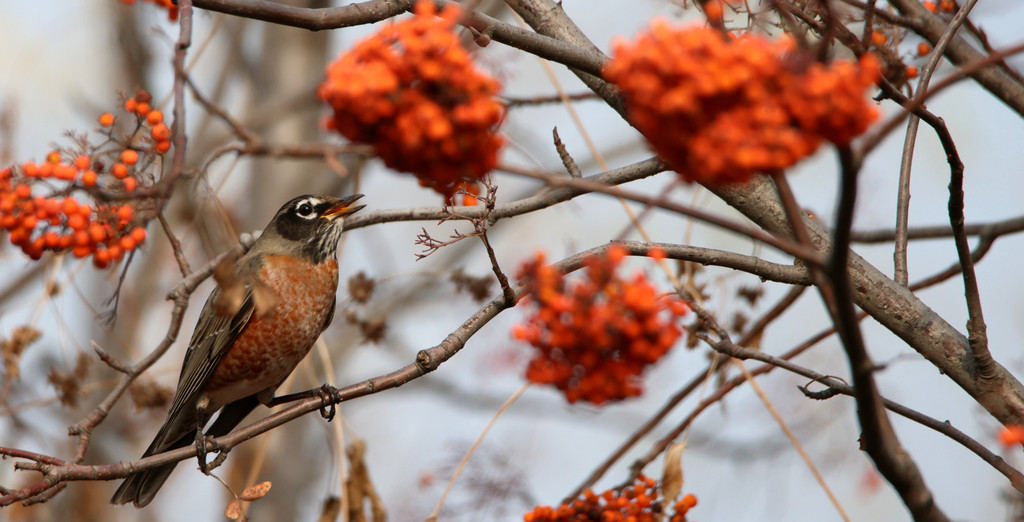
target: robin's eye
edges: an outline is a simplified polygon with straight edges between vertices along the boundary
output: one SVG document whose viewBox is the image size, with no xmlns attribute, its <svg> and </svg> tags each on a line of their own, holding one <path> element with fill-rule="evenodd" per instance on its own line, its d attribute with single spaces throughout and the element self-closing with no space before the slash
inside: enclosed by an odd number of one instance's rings
<svg viewBox="0 0 1024 522">
<path fill-rule="evenodd" d="M 296 211 L 299 216 L 307 218 L 313 215 L 313 207 L 307 202 L 303 202 L 297 207 Z"/>
</svg>

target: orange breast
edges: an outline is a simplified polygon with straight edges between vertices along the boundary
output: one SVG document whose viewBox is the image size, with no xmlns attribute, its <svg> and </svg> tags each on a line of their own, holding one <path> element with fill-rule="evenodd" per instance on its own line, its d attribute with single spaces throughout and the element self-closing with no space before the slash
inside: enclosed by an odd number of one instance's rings
<svg viewBox="0 0 1024 522">
<path fill-rule="evenodd" d="M 279 302 L 270 313 L 261 318 L 254 315 L 224 356 L 208 382 L 206 390 L 213 409 L 233 401 L 269 389 L 276 389 L 306 355 L 319 336 L 335 297 L 338 281 L 337 262 L 333 259 L 314 266 L 290 256 L 269 255 L 260 271 L 260 278 L 266 286 L 278 296 Z"/>
</svg>

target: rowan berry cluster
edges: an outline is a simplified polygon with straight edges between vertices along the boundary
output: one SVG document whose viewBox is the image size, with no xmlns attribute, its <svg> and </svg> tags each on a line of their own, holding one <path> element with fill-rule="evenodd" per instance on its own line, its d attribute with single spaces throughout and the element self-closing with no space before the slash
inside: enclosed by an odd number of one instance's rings
<svg viewBox="0 0 1024 522">
<path fill-rule="evenodd" d="M 175 22 L 178 18 L 178 7 L 174 0 L 146 0 L 160 7 L 167 9 L 168 13 L 168 19 Z M 133 4 L 136 0 L 120 0 L 126 4 Z"/>
<path fill-rule="evenodd" d="M 136 191 L 140 183 L 152 183 L 152 170 L 159 168 L 160 156 L 170 148 L 170 131 L 164 123 L 162 113 L 150 107 L 151 96 L 143 90 L 125 102 L 124 109 L 134 116 L 133 132 L 123 138 L 114 134 L 115 116 L 106 112 L 98 118 L 103 139 L 99 145 L 91 144 L 87 136 L 76 138 L 77 145 L 66 150 L 51 151 L 41 163 L 29 161 L 0 170 L 0 228 L 8 232 L 9 240 L 32 259 L 39 259 L 45 251 L 68 252 L 79 258 L 92 256 L 93 264 L 100 269 L 122 259 L 146 240 L 145 222 L 137 213 Z"/>
<path fill-rule="evenodd" d="M 878 113 L 865 97 L 863 91 L 875 82 L 879 74 L 877 60 L 869 54 L 856 63 L 839 60 L 824 65 L 802 56 L 787 37 L 774 41 L 752 34 L 740 36 L 727 35 L 710 28 L 674 28 L 662 20 L 658 20 L 634 42 L 616 42 L 613 57 L 604 68 L 604 76 L 623 90 L 630 119 L 651 144 L 656 152 L 686 180 L 714 183 L 744 182 L 757 172 L 778 173 L 816 151 L 824 138 L 842 146 L 864 131 Z"/>
<path fill-rule="evenodd" d="M 615 272 L 627 253 L 622 247 L 612 246 L 604 254 L 586 259 L 585 278 L 570 285 L 561 272 L 544 262 L 544 254 L 539 254 L 521 269 L 519 277 L 525 281 L 528 301 L 536 305 L 536 311 L 513 329 L 513 336 L 532 345 L 537 351 L 527 368 L 526 379 L 536 383 L 553 385 L 563 392 L 570 403 L 583 400 L 597 405 L 642 394 L 640 377 L 647 366 L 656 362 L 672 347 L 682 334 L 677 320 L 689 310 L 683 301 L 671 295 L 660 296 L 658 291 L 640 271 L 631 279 L 620 278 Z"/>
<path fill-rule="evenodd" d="M 531 512 L 524 515 L 523 522 L 652 522 L 666 520 L 670 522 L 687 522 L 686 514 L 697 504 L 697 498 L 691 494 L 687 494 L 673 504 L 670 515 L 663 517 L 657 484 L 653 479 L 641 475 L 635 480 L 633 485 L 617 490 L 610 489 L 598 494 L 590 490 L 585 491 L 581 497 L 559 507 L 538 506 Z"/>
<path fill-rule="evenodd" d="M 495 97 L 500 87 L 498 82 L 477 69 L 453 30 L 459 11 L 456 3 L 450 3 L 437 15 L 433 2 L 421 1 L 415 5 L 415 17 L 386 25 L 376 34 L 358 43 L 328 66 L 325 81 L 318 89 L 318 96 L 332 107 L 333 113 L 325 125 L 351 140 L 372 145 L 388 167 L 416 175 L 421 185 L 428 186 L 450 198 L 461 181 L 478 181 L 496 165 L 503 138 L 496 132 L 504 113 L 504 105 Z"/>
</svg>

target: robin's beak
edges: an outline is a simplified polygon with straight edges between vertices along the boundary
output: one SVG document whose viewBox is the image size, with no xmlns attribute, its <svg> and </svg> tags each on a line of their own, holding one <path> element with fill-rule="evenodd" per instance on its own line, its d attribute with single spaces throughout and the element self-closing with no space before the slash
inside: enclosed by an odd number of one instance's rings
<svg viewBox="0 0 1024 522">
<path fill-rule="evenodd" d="M 359 205 L 353 206 L 354 202 L 363 197 L 363 194 L 355 194 L 341 199 L 337 205 L 324 212 L 321 217 L 332 220 L 350 215 L 365 207 L 365 205 Z"/>
</svg>

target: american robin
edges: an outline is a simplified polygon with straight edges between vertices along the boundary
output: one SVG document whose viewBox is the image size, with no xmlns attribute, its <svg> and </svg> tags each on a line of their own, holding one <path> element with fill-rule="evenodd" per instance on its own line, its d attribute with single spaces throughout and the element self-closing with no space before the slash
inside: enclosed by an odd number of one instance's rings
<svg viewBox="0 0 1024 522">
<path fill-rule="evenodd" d="M 259 404 L 270 404 L 276 390 L 304 357 L 333 318 L 338 280 L 338 269 L 335 253 L 342 230 L 343 218 L 364 207 L 352 205 L 362 194 L 341 198 L 307 195 L 293 199 L 281 207 L 249 251 L 235 262 L 232 285 L 220 284 L 212 291 L 201 313 L 185 356 L 176 391 L 166 420 L 143 457 L 201 442 L 203 428 L 217 410 L 222 410 L 205 435 L 214 437 L 227 434 Z M 133 503 L 138 508 L 149 504 L 176 466 L 172 464 L 137 472 L 127 477 L 112 497 L 112 504 Z"/>
</svg>

